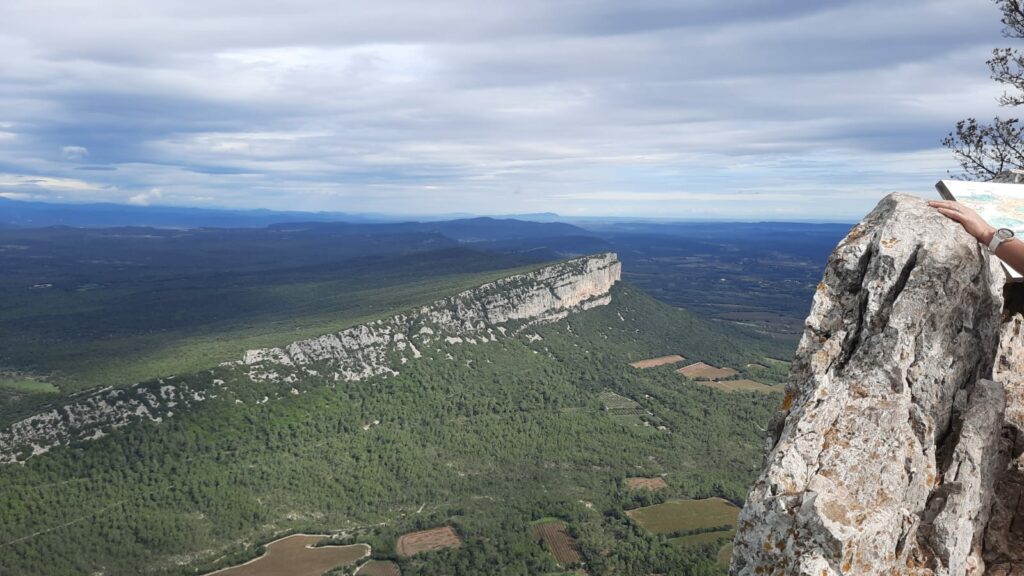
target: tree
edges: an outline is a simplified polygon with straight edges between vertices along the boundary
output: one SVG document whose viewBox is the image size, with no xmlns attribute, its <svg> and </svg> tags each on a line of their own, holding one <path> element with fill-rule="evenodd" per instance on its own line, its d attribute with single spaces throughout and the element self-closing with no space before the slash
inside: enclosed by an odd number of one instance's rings
<svg viewBox="0 0 1024 576">
<path fill-rule="evenodd" d="M 974 117 L 959 121 L 951 132 L 942 141 L 943 145 L 951 150 L 964 172 L 964 176 L 979 180 L 990 180 L 1002 171 L 1024 168 L 1024 127 L 1017 118 L 1005 118 L 995 117 L 991 124 L 981 124 Z M 1010 88 L 999 100 L 1000 106 L 1015 107 L 1024 104 L 1024 54 L 1013 48 L 996 48 L 987 62 L 993 80 Z M 1017 39 L 1024 39 L 1024 7 L 1021 0 L 994 0 L 1002 13 L 1003 37 Z"/>
</svg>

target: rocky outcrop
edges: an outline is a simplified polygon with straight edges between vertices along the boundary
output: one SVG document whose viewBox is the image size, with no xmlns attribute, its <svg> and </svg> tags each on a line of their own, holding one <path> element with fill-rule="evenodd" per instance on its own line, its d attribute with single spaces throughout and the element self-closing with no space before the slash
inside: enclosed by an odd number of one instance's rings
<svg viewBox="0 0 1024 576">
<path fill-rule="evenodd" d="M 994 576 L 1024 576 L 1024 316 L 1018 310 L 1024 309 L 1024 302 L 1016 301 L 1022 294 L 1011 292 L 1007 302 L 1000 338 L 1000 345 L 994 368 L 994 377 L 1003 385 L 1007 400 L 1004 428 L 1000 446 L 1002 461 L 1007 463 L 996 483 L 991 514 L 985 535 L 984 558 L 988 566 L 988 573 Z"/>
<path fill-rule="evenodd" d="M 99 438 L 114 429 L 143 420 L 159 422 L 208 399 L 231 395 L 232 376 L 241 372 L 244 379 L 277 389 L 256 402 L 266 402 L 271 395 L 300 393 L 293 385 L 305 380 L 340 382 L 398 374 L 404 364 L 426 357 L 449 358 L 453 346 L 477 345 L 517 336 L 529 340 L 536 335 L 523 332 L 532 325 L 560 320 L 572 313 L 610 303 L 612 286 L 621 278 L 621 266 L 615 254 L 607 253 L 565 261 L 532 272 L 510 276 L 457 294 L 412 311 L 323 336 L 296 342 L 284 347 L 246 351 L 241 361 L 227 364 L 196 377 L 153 381 L 122 389 L 106 389 L 81 395 L 62 405 L 18 422 L 0 432 L 0 463 L 16 462 L 69 442 Z"/>
<path fill-rule="evenodd" d="M 422 356 L 422 351 L 439 342 L 446 344 L 474 344 L 496 340 L 509 334 L 517 334 L 530 325 L 562 319 L 574 310 L 582 310 L 610 303 L 610 288 L 621 278 L 621 265 L 614 253 L 605 254 L 572 260 L 530 273 L 507 277 L 435 302 L 412 313 L 402 314 L 328 335 L 295 342 L 282 348 L 251 350 L 245 353 L 242 363 L 251 366 L 250 376 L 257 380 L 282 378 L 283 367 L 296 368 L 283 378 L 287 381 L 308 374 L 321 375 L 327 373 L 336 380 L 355 380 L 378 375 L 396 373 L 401 365 Z"/>
<path fill-rule="evenodd" d="M 816 294 L 795 359 L 787 392 L 768 441 L 764 469 L 752 487 L 740 517 L 731 565 L 733 575 L 981 575 L 998 553 L 1005 564 L 1021 553 L 1021 474 L 1008 475 L 1007 460 L 1020 453 L 1018 435 L 1022 402 L 1016 371 L 1021 369 L 1021 320 L 1001 327 L 1003 273 L 996 262 L 960 227 L 912 196 L 892 195 L 884 199 L 834 250 Z"/>
</svg>

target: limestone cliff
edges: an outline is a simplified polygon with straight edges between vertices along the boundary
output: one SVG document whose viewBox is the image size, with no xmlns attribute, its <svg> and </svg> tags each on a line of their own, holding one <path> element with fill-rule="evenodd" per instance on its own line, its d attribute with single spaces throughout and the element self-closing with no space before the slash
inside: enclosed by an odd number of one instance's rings
<svg viewBox="0 0 1024 576">
<path fill-rule="evenodd" d="M 166 378 L 121 389 L 105 389 L 80 395 L 64 405 L 24 419 L 0 431 L 0 463 L 16 462 L 69 442 L 99 438 L 111 430 L 141 420 L 161 421 L 195 405 L 212 399 L 232 397 L 231 384 L 239 379 L 275 389 L 258 401 L 266 401 L 272 396 L 301 393 L 294 385 L 305 380 L 341 382 L 398 374 L 404 364 L 426 357 L 446 358 L 453 346 L 477 345 L 513 337 L 530 339 L 529 326 L 558 320 L 574 312 L 610 303 L 612 286 L 621 278 L 621 266 L 615 254 L 607 253 L 565 261 L 527 273 L 510 276 L 457 294 L 412 311 L 312 339 L 295 342 L 285 347 L 247 351 L 241 360 L 187 379 Z"/>
<path fill-rule="evenodd" d="M 1024 516 L 1021 512 L 1024 459 L 1019 457 L 1024 447 L 1018 432 L 1024 424 L 1024 333 L 1022 316 L 1004 308 L 1003 274 L 996 260 L 960 227 L 912 196 L 892 195 L 884 199 L 834 250 L 820 283 L 796 355 L 788 390 L 769 435 L 763 471 L 752 487 L 740 517 L 731 566 L 733 575 L 938 575 L 1023 574 L 1024 562 Z"/>
<path fill-rule="evenodd" d="M 621 266 L 615 254 L 607 253 L 547 267 L 532 273 L 507 277 L 438 301 L 407 314 L 402 314 L 328 335 L 296 342 L 282 348 L 251 350 L 245 353 L 243 362 L 251 367 L 250 374 L 253 379 L 279 379 L 285 366 L 293 369 L 285 380 L 326 369 L 338 380 L 352 380 L 395 372 L 401 364 L 420 357 L 422 348 L 440 340 L 447 344 L 472 344 L 496 340 L 512 331 L 517 333 L 533 323 L 554 321 L 566 317 L 573 309 L 585 309 L 610 302 L 609 290 L 621 277 Z"/>
</svg>

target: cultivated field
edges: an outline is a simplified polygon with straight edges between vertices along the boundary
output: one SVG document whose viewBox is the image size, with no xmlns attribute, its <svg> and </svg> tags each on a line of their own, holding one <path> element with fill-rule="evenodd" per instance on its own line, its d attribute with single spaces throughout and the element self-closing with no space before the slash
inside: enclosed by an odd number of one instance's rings
<svg viewBox="0 0 1024 576">
<path fill-rule="evenodd" d="M 657 490 L 665 488 L 668 486 L 664 478 L 660 477 L 647 478 L 645 477 L 633 477 L 629 478 L 626 478 L 625 482 L 627 487 L 634 490 L 644 489 L 649 490 Z"/>
<path fill-rule="evenodd" d="M 563 522 L 553 521 L 534 525 L 534 533 L 543 540 L 546 546 L 559 564 L 566 566 L 582 562 L 574 539 L 568 535 Z"/>
<path fill-rule="evenodd" d="M 399 566 L 393 562 L 389 561 L 370 560 L 358 568 L 355 574 L 358 576 L 400 576 L 401 572 Z"/>
<path fill-rule="evenodd" d="M 658 534 L 669 534 L 692 530 L 735 525 L 740 510 L 734 504 L 720 498 L 709 498 L 700 500 L 673 500 L 657 505 L 626 511 L 627 515 L 643 528 Z"/>
<path fill-rule="evenodd" d="M 648 426 L 657 427 L 662 425 L 663 421 L 632 399 L 607 390 L 599 393 L 599 398 L 607 414 L 615 421 L 623 425 L 638 426 Z"/>
<path fill-rule="evenodd" d="M 733 550 L 733 545 L 731 541 L 725 545 L 719 550 L 717 559 L 719 564 L 725 567 L 728 567 L 731 559 L 731 555 Z"/>
<path fill-rule="evenodd" d="M 599 398 L 602 403 L 607 414 L 617 421 L 623 424 L 642 424 L 643 420 L 640 416 L 645 416 L 649 414 L 642 406 L 633 400 L 610 391 L 605 390 L 599 394 Z"/>
<path fill-rule="evenodd" d="M 736 375 L 737 371 L 729 367 L 718 368 L 707 364 L 703 362 L 697 362 L 679 369 L 675 372 L 692 379 L 710 379 L 727 378 Z"/>
<path fill-rule="evenodd" d="M 674 545 L 681 546 L 691 546 L 715 543 L 721 539 L 727 539 L 731 541 L 735 533 L 734 529 L 728 530 L 716 531 L 687 535 L 669 539 L 668 542 Z"/>
<path fill-rule="evenodd" d="M 745 379 L 737 380 L 715 381 L 702 381 L 701 384 L 727 392 L 742 391 L 750 391 L 764 393 L 783 392 L 785 386 L 781 385 L 767 385 L 753 380 Z"/>
<path fill-rule="evenodd" d="M 364 544 L 341 546 L 327 546 L 312 548 L 314 544 L 323 540 L 326 535 L 316 535 L 296 534 L 277 540 L 266 545 L 266 554 L 244 564 L 210 573 L 220 576 L 278 576 L 284 574 L 291 576 L 319 576 L 331 569 L 351 563 L 370 554 L 370 547 Z"/>
<path fill-rule="evenodd" d="M 679 355 L 670 355 L 668 356 L 663 356 L 630 363 L 630 366 L 639 369 L 644 369 L 669 364 L 673 364 L 684 361 L 686 359 Z"/>
<path fill-rule="evenodd" d="M 396 548 L 399 555 L 406 556 L 411 556 L 421 552 L 436 550 L 446 548 L 456 548 L 461 546 L 462 540 L 456 531 L 450 525 L 437 528 L 406 534 L 399 537 Z"/>
</svg>

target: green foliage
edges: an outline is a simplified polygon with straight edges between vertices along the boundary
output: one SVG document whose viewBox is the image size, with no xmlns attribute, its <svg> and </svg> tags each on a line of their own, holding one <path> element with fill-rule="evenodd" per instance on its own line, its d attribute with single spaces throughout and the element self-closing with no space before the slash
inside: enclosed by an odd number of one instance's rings
<svg viewBox="0 0 1024 576">
<path fill-rule="evenodd" d="M 190 574 L 238 563 L 259 553 L 253 545 L 290 531 L 352 534 L 351 540 L 371 544 L 375 557 L 397 560 L 406 574 L 532 574 L 557 572 L 553 559 L 535 540 L 530 522 L 553 516 L 567 522 L 591 574 L 723 574 L 713 545 L 680 548 L 633 524 L 622 511 L 638 499 L 719 497 L 741 503 L 760 459 L 762 433 L 779 398 L 752 393 L 723 393 L 687 382 L 669 369 L 634 370 L 630 361 L 671 353 L 736 368 L 780 352 L 776 344 L 662 305 L 626 285 L 615 288 L 612 304 L 527 330 L 543 339 L 508 338 L 493 343 L 429 347 L 397 377 L 344 383 L 308 378 L 297 385 L 302 395 L 279 394 L 281 385 L 252 383 L 228 367 L 214 371 L 231 385 L 230 391 L 192 411 L 111 431 L 103 439 L 55 449 L 22 465 L 0 466 L 0 493 L 17 497 L 0 499 L 0 574 Z M 446 524 L 454 526 L 466 541 L 461 548 L 396 559 L 393 548 L 399 534 Z M 598 396 L 606 390 L 632 400 L 669 429 L 621 423 L 606 413 Z M 645 497 L 623 489 L 624 476 L 666 474 L 669 488 Z M 208 382 L 209 373 L 180 378 Z M 267 394 L 283 397 L 257 404 Z"/>
<path fill-rule="evenodd" d="M 0 389 L 27 394 L 50 394 L 59 392 L 59 389 L 50 383 L 34 379 L 15 377 L 6 377 L 0 376 Z"/>
<path fill-rule="evenodd" d="M 974 117 L 956 122 L 954 130 L 942 140 L 942 144 L 952 152 L 963 171 L 958 178 L 986 181 L 991 180 L 1001 172 L 1024 167 L 1024 128 L 1018 118 L 995 117 L 991 124 L 981 124 Z M 1005 92 L 998 101 L 1002 106 L 1017 107 L 1024 104 L 1024 53 L 1014 47 L 995 48 L 987 63 L 993 80 L 1010 88 L 1010 92 Z M 1019 0 L 995 0 L 1002 13 L 1003 36 L 1018 40 L 1024 38 L 1024 7 Z"/>
<path fill-rule="evenodd" d="M 123 386 L 153 378 L 193 372 L 239 358 L 246 349 L 276 346 L 342 329 L 533 267 L 520 258 L 480 253 L 462 248 L 424 249 L 438 243 L 434 236 L 339 239 L 331 236 L 285 242 L 265 231 L 206 231 L 206 235 L 246 235 L 249 239 L 232 239 L 225 248 L 200 231 L 184 232 L 137 229 L 129 232 L 145 239 L 126 242 L 113 231 L 39 230 L 0 231 L 0 241 L 24 250 L 0 250 L 0 300 L 0 366 L 35 373 L 67 393 L 100 386 Z M 0 425 L 38 410 L 46 400 L 6 392 L 0 385 Z M 396 250 L 401 239 L 411 242 L 406 251 L 354 258 L 360 249 Z M 98 260 L 101 250 L 87 241 L 95 236 L 102 238 L 103 260 Z M 249 251 L 271 254 L 251 257 Z"/>
</svg>

